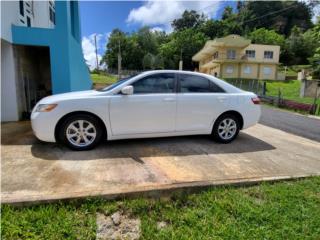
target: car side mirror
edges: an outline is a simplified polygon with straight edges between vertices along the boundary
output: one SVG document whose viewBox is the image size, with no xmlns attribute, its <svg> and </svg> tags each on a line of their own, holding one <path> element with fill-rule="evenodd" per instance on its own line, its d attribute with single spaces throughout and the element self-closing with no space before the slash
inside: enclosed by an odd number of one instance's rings
<svg viewBox="0 0 320 240">
<path fill-rule="evenodd" d="M 121 93 L 124 95 L 132 95 L 133 94 L 133 90 L 134 90 L 133 86 L 129 85 L 130 86 L 126 86 L 121 89 Z"/>
</svg>

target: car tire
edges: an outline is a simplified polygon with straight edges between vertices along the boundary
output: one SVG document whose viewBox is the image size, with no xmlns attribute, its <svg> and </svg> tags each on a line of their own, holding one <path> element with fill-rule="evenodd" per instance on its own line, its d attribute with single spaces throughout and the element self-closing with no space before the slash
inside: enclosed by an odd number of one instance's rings
<svg viewBox="0 0 320 240">
<path fill-rule="evenodd" d="M 221 116 L 216 120 L 211 134 L 214 140 L 221 143 L 229 143 L 233 141 L 238 135 L 240 128 L 240 122 L 238 118 L 235 115 L 231 114 L 224 114 Z"/>
<path fill-rule="evenodd" d="M 88 150 L 92 149 L 99 144 L 104 134 L 103 127 L 100 122 L 96 117 L 90 115 L 82 114 L 76 114 L 72 115 L 64 120 L 60 127 L 59 134 L 59 140 L 68 147 L 73 150 L 81 151 Z"/>
</svg>

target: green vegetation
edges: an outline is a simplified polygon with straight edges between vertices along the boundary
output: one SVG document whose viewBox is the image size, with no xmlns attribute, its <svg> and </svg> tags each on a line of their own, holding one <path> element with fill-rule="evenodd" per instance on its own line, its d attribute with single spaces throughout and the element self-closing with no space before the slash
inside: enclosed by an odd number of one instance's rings
<svg viewBox="0 0 320 240">
<path fill-rule="evenodd" d="M 117 77 L 113 75 L 107 74 L 102 74 L 92 73 L 91 76 L 91 78 L 94 84 L 103 84 L 107 85 L 112 84 L 117 81 Z"/>
<path fill-rule="evenodd" d="M 112 213 L 120 209 L 134 217 L 139 217 L 142 222 L 142 239 L 320 239 L 320 176 L 301 180 L 275 183 L 264 183 L 260 185 L 249 187 L 229 187 L 213 188 L 197 194 L 178 194 L 168 199 L 157 200 L 149 199 L 141 199 L 117 201 L 87 200 L 81 203 L 77 202 L 46 204 L 31 207 L 17 208 L 5 205 L 2 206 L 1 231 L 3 239 L 95 239 L 95 232 L 96 228 L 95 219 L 96 212 L 103 212 Z M 158 231 L 156 223 L 160 221 L 164 221 L 169 225 Z"/>
<path fill-rule="evenodd" d="M 314 104 L 314 98 L 307 97 L 301 98 L 299 97 L 300 89 L 301 82 L 297 80 L 292 80 L 290 81 L 266 81 L 267 83 L 267 93 L 265 93 L 269 96 L 278 96 L 278 92 L 280 88 L 282 98 L 295 101 L 297 102 Z M 320 99 L 318 99 L 316 103 L 320 104 Z"/>
<path fill-rule="evenodd" d="M 312 67 L 311 65 L 306 65 L 306 64 L 304 65 L 297 65 L 287 66 L 286 75 L 287 78 L 293 79 L 293 78 L 297 79 L 298 73 L 299 72 L 303 70 L 310 71 Z M 285 66 L 281 65 L 283 66 L 279 66 L 278 71 L 283 72 L 285 72 Z"/>
</svg>

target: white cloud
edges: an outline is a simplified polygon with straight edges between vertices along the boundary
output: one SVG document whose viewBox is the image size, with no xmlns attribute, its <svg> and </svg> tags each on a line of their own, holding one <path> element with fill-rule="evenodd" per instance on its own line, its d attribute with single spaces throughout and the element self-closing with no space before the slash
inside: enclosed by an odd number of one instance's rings
<svg viewBox="0 0 320 240">
<path fill-rule="evenodd" d="M 165 31 L 163 28 L 159 27 L 154 27 L 149 30 L 152 32 L 161 32 Z"/>
<path fill-rule="evenodd" d="M 84 57 L 91 71 L 97 67 L 96 59 L 95 46 L 95 41 L 94 39 L 96 35 L 97 47 L 98 52 L 101 52 L 101 50 L 104 52 L 110 33 L 105 33 L 107 34 L 92 34 L 88 36 L 84 36 L 82 39 L 82 46 Z M 102 58 L 101 54 L 98 53 L 97 55 L 98 59 L 99 64 Z M 103 65 L 105 66 L 99 66 L 99 68 L 104 68 L 107 66 Z"/>
<path fill-rule="evenodd" d="M 320 4 L 316 5 L 314 8 L 313 6 L 312 12 L 313 16 L 312 17 L 312 21 L 313 23 L 317 23 L 317 19 L 320 15 Z M 311 0 L 301 0 L 299 1 L 304 2 L 308 4 L 313 1 Z"/>
<path fill-rule="evenodd" d="M 138 24 L 152 26 L 157 26 L 161 25 L 165 31 L 171 31 L 171 24 L 174 19 L 181 17 L 182 13 L 186 10 L 194 10 L 200 13 L 203 13 L 209 17 L 215 17 L 219 8 L 221 2 L 217 1 L 168 1 L 150 0 L 146 2 L 140 7 L 131 10 L 127 18 L 127 23 L 132 24 Z"/>
<path fill-rule="evenodd" d="M 313 15 L 312 22 L 316 24 L 318 19 L 319 16 L 320 18 L 320 4 L 316 7 L 314 7 L 313 11 Z"/>
</svg>

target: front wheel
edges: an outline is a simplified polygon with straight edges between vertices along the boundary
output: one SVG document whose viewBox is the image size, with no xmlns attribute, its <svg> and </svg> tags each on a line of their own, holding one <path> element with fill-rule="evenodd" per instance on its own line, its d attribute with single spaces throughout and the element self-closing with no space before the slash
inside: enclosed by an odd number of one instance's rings
<svg viewBox="0 0 320 240">
<path fill-rule="evenodd" d="M 212 133 L 213 138 L 219 142 L 224 143 L 228 143 L 234 140 L 237 136 L 239 132 L 240 128 L 240 124 L 238 118 L 231 114 L 225 114 L 218 118 L 215 123 Z"/>
<path fill-rule="evenodd" d="M 64 121 L 60 130 L 59 135 L 60 140 L 70 148 L 73 150 L 88 150 L 93 148 L 100 142 L 103 135 L 102 129 L 103 129 L 100 125 L 99 121 L 94 117 L 89 115 L 82 114 L 78 114 L 69 117 Z"/>
</svg>

